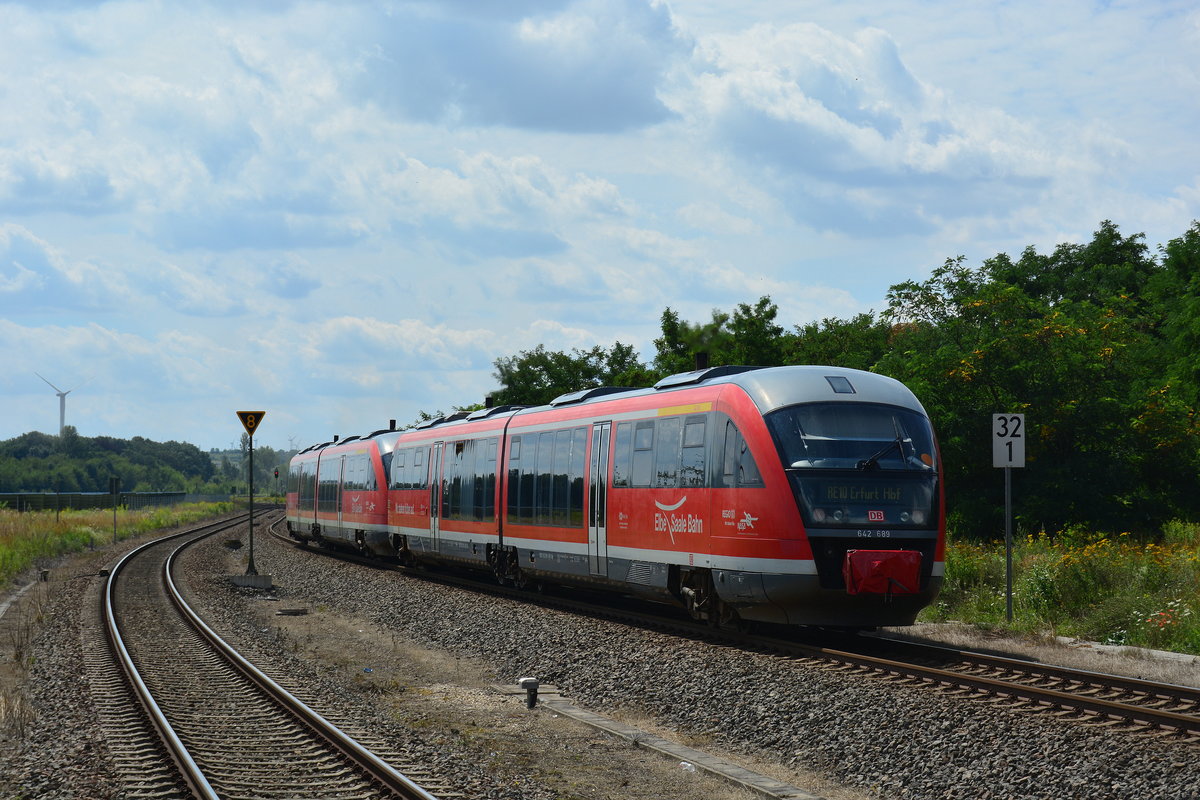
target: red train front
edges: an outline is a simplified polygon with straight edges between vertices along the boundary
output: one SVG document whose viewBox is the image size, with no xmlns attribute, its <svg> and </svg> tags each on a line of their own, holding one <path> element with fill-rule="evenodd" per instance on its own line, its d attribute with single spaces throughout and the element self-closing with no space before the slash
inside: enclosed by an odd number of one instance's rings
<svg viewBox="0 0 1200 800">
<path fill-rule="evenodd" d="M 493 570 L 502 580 L 583 584 L 680 603 L 696 616 L 722 623 L 745 620 L 792 624 L 861 627 L 907 624 L 938 594 L 943 574 L 944 512 L 937 448 L 927 414 L 902 383 L 871 373 L 829 367 L 717 368 L 669 377 L 650 389 L 593 389 L 566 395 L 541 408 L 483 410 L 386 437 L 391 458 L 387 508 L 391 551 L 406 560 L 437 561 Z"/>
</svg>

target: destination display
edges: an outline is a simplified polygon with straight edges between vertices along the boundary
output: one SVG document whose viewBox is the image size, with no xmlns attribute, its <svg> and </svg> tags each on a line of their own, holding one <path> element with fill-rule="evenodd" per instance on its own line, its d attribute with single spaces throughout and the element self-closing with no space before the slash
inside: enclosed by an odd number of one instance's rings
<svg viewBox="0 0 1200 800">
<path fill-rule="evenodd" d="M 790 476 L 808 524 L 823 527 L 875 525 L 894 527 L 926 528 L 937 522 L 934 501 L 936 494 L 936 477 L 932 475 L 917 475 L 891 480 L 882 480 L 876 475 L 860 478 L 850 475 L 824 476 L 792 472 Z"/>
</svg>

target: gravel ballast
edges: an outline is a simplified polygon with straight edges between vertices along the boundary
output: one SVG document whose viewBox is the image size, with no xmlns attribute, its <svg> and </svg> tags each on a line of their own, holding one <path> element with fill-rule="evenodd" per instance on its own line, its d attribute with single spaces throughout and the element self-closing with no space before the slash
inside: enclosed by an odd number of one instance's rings
<svg viewBox="0 0 1200 800">
<path fill-rule="evenodd" d="M 529 676 L 554 684 L 574 703 L 624 720 L 642 720 L 692 745 L 799 774 L 813 770 L 825 779 L 806 790 L 838 798 L 1200 798 L 1200 760 L 1195 746 L 1069 722 L 944 695 L 931 690 L 643 630 L 451 589 L 393 572 L 373 570 L 278 545 L 260 533 L 256 558 L 259 571 L 272 576 L 277 600 L 267 612 L 261 593 L 234 589 L 223 576 L 235 558 L 215 541 L 192 560 L 190 585 L 207 606 L 217 629 L 241 639 L 265 659 L 301 673 L 340 706 L 369 705 L 370 695 L 335 681 L 339 673 L 316 669 L 289 652 L 279 629 L 262 624 L 262 614 L 302 606 L 331 619 L 365 619 L 401 648 L 407 642 L 482 663 L 498 684 Z M 87 582 L 82 575 L 63 582 L 43 606 L 47 623 L 30 648 L 37 656 L 26 693 L 38 711 L 23 729 L 24 742 L 5 741 L 0 790 L 4 797 L 111 797 L 103 770 L 103 747 L 90 737 L 96 719 L 70 672 L 79 670 L 76 600 Z M 607 795 L 528 781 L 516 785 L 502 769 L 490 769 L 452 736 L 427 729 L 412 737 L 389 719 L 365 720 L 429 750 L 463 772 L 467 796 L 507 798 L 598 797 Z M 671 797 L 665 788 L 649 795 L 635 782 L 629 797 Z"/>
</svg>

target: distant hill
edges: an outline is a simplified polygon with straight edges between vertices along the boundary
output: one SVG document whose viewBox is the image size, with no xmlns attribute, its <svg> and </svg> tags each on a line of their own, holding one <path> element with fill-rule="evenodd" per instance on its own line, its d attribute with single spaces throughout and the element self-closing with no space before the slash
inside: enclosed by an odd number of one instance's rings
<svg viewBox="0 0 1200 800">
<path fill-rule="evenodd" d="M 61 437 L 33 431 L 0 443 L 0 492 L 41 491 L 85 492 L 108 490 L 110 477 L 120 477 L 125 491 L 151 491 L 230 492 L 246 484 L 243 470 L 223 458 L 224 463 L 215 463 L 212 455 L 189 443 L 173 441 L 156 442 L 140 437 L 127 440 L 104 436 L 81 437 L 72 426 L 67 426 Z M 286 470 L 287 455 L 268 448 L 255 448 L 256 489 L 274 488 L 273 469 Z"/>
</svg>

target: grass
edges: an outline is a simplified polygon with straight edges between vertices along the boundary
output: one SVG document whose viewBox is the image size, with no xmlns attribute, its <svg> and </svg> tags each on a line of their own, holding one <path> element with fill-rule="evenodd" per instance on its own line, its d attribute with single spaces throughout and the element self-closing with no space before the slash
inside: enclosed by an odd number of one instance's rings
<svg viewBox="0 0 1200 800">
<path fill-rule="evenodd" d="M 65 510 L 56 516 L 54 511 L 22 512 L 0 508 L 0 584 L 5 583 L 21 572 L 45 559 L 85 550 L 112 542 L 114 538 L 114 518 L 111 510 Z M 116 514 L 116 539 L 121 540 L 156 530 L 193 522 L 231 511 L 230 503 L 196 503 L 131 511 L 120 507 Z"/>
<path fill-rule="evenodd" d="M 1159 541 L 1138 541 L 1126 533 L 1110 536 L 1071 529 L 1051 536 L 1044 532 L 1015 539 L 1013 551 L 1013 622 L 1006 621 L 1005 582 L 1005 550 L 1003 541 L 982 545 L 952 541 L 947 547 L 945 584 L 936 604 L 922 612 L 921 621 L 957 620 L 990 629 L 1074 637 L 1105 643 L 1200 654 L 1200 525 L 1176 522 L 1166 525 Z"/>
</svg>

